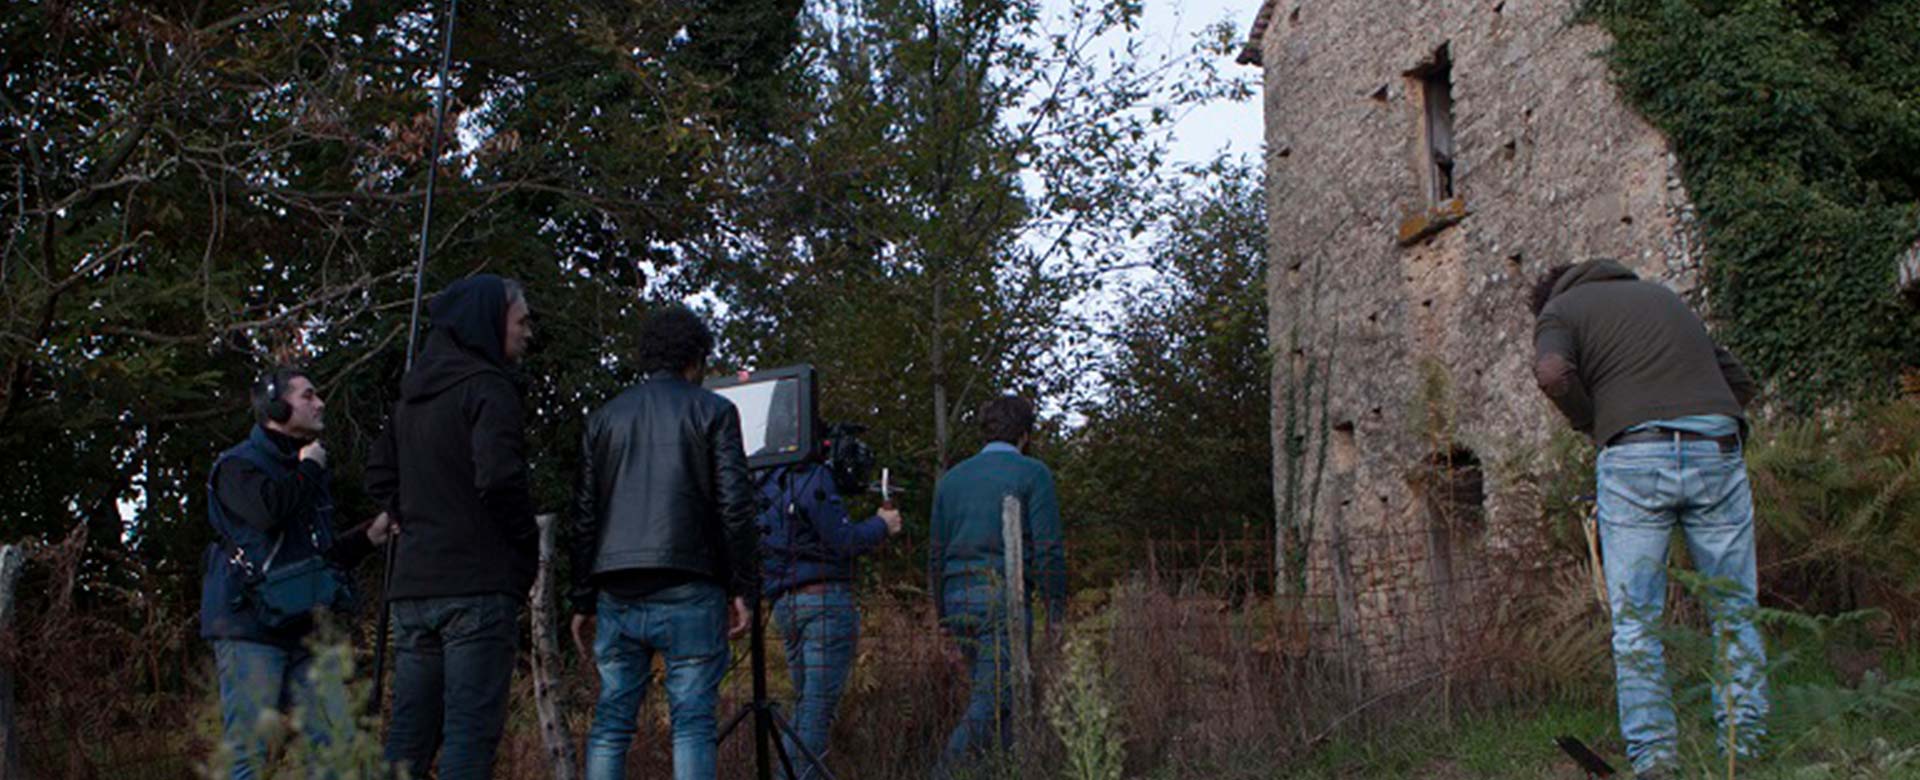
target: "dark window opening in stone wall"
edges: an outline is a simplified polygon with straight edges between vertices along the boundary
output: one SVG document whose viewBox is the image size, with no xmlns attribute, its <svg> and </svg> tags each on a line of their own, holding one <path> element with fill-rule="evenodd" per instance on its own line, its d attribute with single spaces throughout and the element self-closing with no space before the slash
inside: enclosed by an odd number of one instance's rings
<svg viewBox="0 0 1920 780">
<path fill-rule="evenodd" d="M 1486 494 L 1481 461 L 1471 449 L 1456 445 L 1430 456 L 1425 466 L 1425 497 L 1435 522 L 1453 529 L 1476 528 L 1483 523 L 1486 513 Z"/>
<path fill-rule="evenodd" d="M 1435 53 L 1431 60 L 1407 74 L 1417 83 L 1423 110 L 1421 125 L 1423 137 L 1421 147 L 1422 161 L 1427 180 L 1428 194 L 1431 203 L 1442 203 L 1455 197 L 1455 154 L 1453 104 L 1450 54 L 1447 46 L 1443 45 Z"/>
</svg>

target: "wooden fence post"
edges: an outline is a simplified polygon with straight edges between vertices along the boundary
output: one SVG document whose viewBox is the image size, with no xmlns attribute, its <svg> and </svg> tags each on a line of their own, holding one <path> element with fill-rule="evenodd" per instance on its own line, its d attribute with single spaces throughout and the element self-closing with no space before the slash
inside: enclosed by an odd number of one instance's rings
<svg viewBox="0 0 1920 780">
<path fill-rule="evenodd" d="M 578 777 L 574 744 L 571 733 L 559 711 L 559 700 L 563 683 L 557 674 L 556 602 L 553 582 L 557 543 L 557 515 L 543 514 L 535 517 L 540 529 L 538 569 L 530 606 L 533 640 L 533 669 L 536 706 L 543 742 L 555 780 L 574 780 Z"/>
<path fill-rule="evenodd" d="M 1017 735 L 1029 725 L 1029 713 L 1032 691 L 1032 672 L 1029 659 L 1026 585 L 1024 569 L 1024 521 L 1023 508 L 1019 498 L 1010 495 L 1003 498 L 1002 526 L 1009 642 L 1011 652 L 1010 669 L 1014 701 L 1012 709 L 1013 727 Z M 1015 751 L 1019 750 L 1020 740 L 1016 738 Z"/>
<path fill-rule="evenodd" d="M 22 777 L 20 766 L 20 753 L 13 694 L 13 669 L 10 660 L 0 657 L 0 780 L 11 780 Z M 25 551 L 17 546 L 0 546 L 0 638 L 11 634 L 15 608 L 15 586 L 25 564 Z"/>
</svg>

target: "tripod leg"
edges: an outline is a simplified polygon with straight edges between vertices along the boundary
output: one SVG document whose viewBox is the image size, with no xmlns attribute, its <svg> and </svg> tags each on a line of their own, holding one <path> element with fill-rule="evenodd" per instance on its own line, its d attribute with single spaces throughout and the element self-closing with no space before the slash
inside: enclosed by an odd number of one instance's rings
<svg viewBox="0 0 1920 780">
<path fill-rule="evenodd" d="M 780 714 L 778 708 L 770 706 L 769 711 L 774 723 L 776 735 L 790 738 L 793 745 L 797 747 L 809 771 L 806 777 L 800 780 L 811 780 L 816 777 L 825 780 L 835 780 L 824 761 L 823 757 L 815 755 L 809 747 L 800 739 L 796 729 Z M 783 746 L 786 740 L 779 740 L 775 745 L 781 745 L 781 760 L 786 763 L 788 757 Z M 788 766 L 789 777 L 794 777 L 790 766 Z"/>
<path fill-rule="evenodd" d="M 718 733 L 716 744 L 725 742 L 730 735 L 753 711 L 752 704 L 743 707 L 731 717 L 727 723 Z"/>
<path fill-rule="evenodd" d="M 776 726 L 769 735 L 770 746 L 784 774 L 781 776 L 786 780 L 797 780 L 801 777 L 794 770 L 793 762 L 787 748 L 787 736 Z M 777 716 L 774 723 L 778 723 Z M 804 746 L 800 746 L 804 752 Z M 771 709 L 768 714 L 772 714 Z"/>
<path fill-rule="evenodd" d="M 367 709 L 377 714 L 383 711 L 385 705 L 384 690 L 391 611 L 391 605 L 388 596 L 388 586 L 397 558 L 398 539 L 390 539 L 385 547 L 385 559 L 381 579 L 380 613 L 378 622 L 373 665 L 373 679 Z"/>
</svg>

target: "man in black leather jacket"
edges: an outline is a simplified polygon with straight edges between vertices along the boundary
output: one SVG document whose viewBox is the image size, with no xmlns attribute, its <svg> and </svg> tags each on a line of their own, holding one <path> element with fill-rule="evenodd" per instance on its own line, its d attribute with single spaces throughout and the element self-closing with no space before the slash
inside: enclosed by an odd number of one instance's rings
<svg viewBox="0 0 1920 780">
<path fill-rule="evenodd" d="M 745 598 L 758 584 L 755 488 L 749 476 L 738 411 L 732 403 L 698 384 L 713 346 L 713 335 L 691 310 L 676 306 L 653 314 L 643 328 L 639 363 L 646 378 L 597 410 L 587 422 L 571 520 L 573 636 L 584 654 L 589 643 L 602 680 L 588 743 L 588 780 L 621 779 L 655 651 L 664 654 L 673 733 L 675 777 L 714 778 L 716 770 L 715 712 L 719 685 L 729 658 L 727 639 L 745 633 L 749 617 Z"/>
</svg>

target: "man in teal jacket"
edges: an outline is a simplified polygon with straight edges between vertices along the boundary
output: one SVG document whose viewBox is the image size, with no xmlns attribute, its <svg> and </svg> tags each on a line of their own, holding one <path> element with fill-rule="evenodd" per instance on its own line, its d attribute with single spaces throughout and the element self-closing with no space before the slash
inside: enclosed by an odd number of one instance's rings
<svg viewBox="0 0 1920 780">
<path fill-rule="evenodd" d="M 1022 453 L 1030 442 L 1035 416 L 1034 404 L 1017 396 L 1003 396 L 986 402 L 978 414 L 987 444 L 981 452 L 950 469 L 937 487 L 932 518 L 930 585 L 943 631 L 956 641 L 971 675 L 970 702 L 963 719 L 951 735 L 937 774 L 946 775 L 984 749 L 1009 747 L 1012 740 L 1011 718 L 1010 625 L 1005 593 L 1005 548 L 1002 532 L 1002 507 L 1005 496 L 1017 497 L 1023 510 L 1024 570 L 1028 593 L 1042 597 L 1051 626 L 1065 619 L 1066 591 L 1063 538 L 1054 481 L 1046 465 Z M 1030 619 L 1019 630 L 1031 631 Z"/>
</svg>

